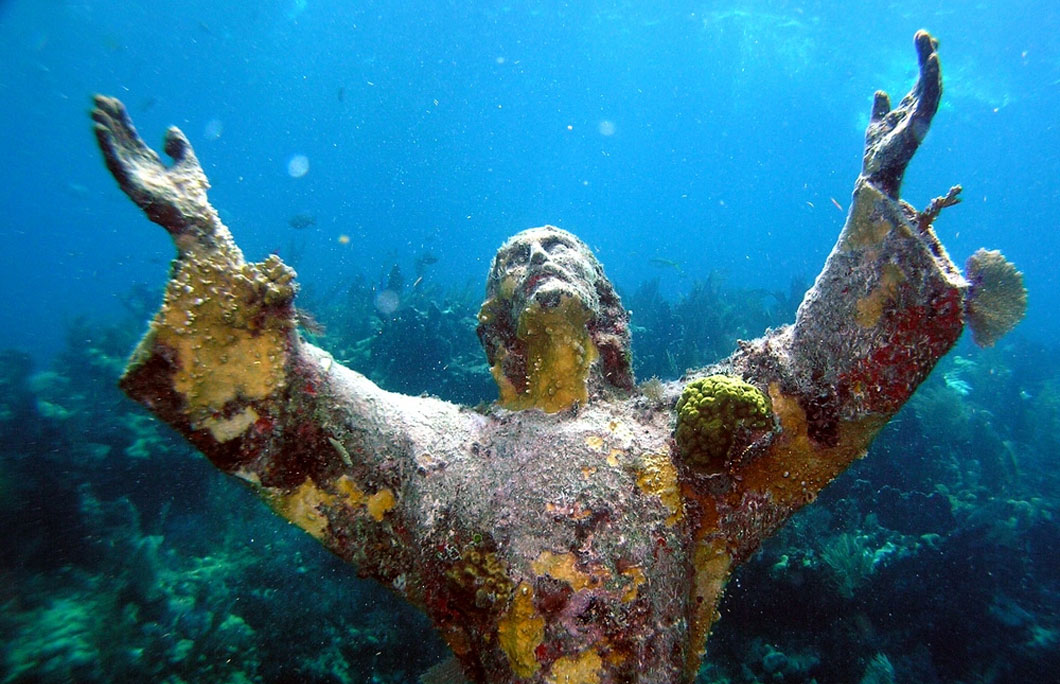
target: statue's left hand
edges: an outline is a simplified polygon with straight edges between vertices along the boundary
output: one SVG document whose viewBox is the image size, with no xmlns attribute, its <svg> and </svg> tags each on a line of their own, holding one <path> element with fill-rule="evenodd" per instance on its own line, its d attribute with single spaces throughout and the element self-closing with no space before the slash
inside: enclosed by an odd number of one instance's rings
<svg viewBox="0 0 1060 684">
<path fill-rule="evenodd" d="M 862 176 L 892 198 L 897 199 L 906 167 L 926 135 L 938 107 L 942 91 L 941 71 L 937 52 L 938 41 L 924 30 L 916 32 L 915 41 L 919 64 L 919 76 L 916 84 L 895 109 L 891 109 L 889 96 L 883 91 L 876 92 L 867 131 Z"/>
</svg>

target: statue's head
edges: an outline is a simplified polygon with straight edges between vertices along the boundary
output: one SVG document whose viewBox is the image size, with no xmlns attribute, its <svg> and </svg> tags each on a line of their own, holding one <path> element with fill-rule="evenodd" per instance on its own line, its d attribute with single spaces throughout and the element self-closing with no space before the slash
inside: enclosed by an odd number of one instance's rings
<svg viewBox="0 0 1060 684">
<path fill-rule="evenodd" d="M 529 229 L 510 238 L 495 254 L 487 284 L 487 297 L 480 310 L 478 332 L 499 388 L 501 404 L 512 409 L 538 408 L 552 413 L 587 401 L 590 395 L 614 389 L 629 390 L 633 386 L 628 315 L 598 260 L 581 240 L 568 232 L 552 226 Z"/>
</svg>

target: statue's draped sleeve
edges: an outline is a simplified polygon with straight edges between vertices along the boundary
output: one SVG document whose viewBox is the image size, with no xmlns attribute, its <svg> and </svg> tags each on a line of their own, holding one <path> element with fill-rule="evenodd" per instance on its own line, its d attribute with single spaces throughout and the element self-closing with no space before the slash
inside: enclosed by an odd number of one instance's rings
<svg viewBox="0 0 1060 684">
<path fill-rule="evenodd" d="M 905 169 L 929 128 L 943 90 L 935 40 L 923 30 L 915 36 L 921 74 L 913 90 L 892 110 L 887 94 L 876 92 L 867 133 L 862 172 L 856 181 L 846 222 L 823 268 L 798 309 L 795 323 L 743 344 L 731 358 L 706 372 L 734 373 L 767 393 L 776 420 L 773 432 L 744 447 L 726 471 L 705 476 L 691 472 L 687 494 L 699 516 L 695 541 L 696 575 L 692 606 L 699 606 L 693 630 L 701 641 L 717 616 L 716 607 L 733 566 L 750 556 L 759 544 L 867 450 L 877 433 L 896 413 L 958 339 L 977 294 L 946 253 L 931 224 L 943 207 L 958 203 L 959 185 L 920 213 L 898 197 Z M 1021 281 L 1006 288 L 1019 294 L 992 308 L 1009 307 L 1006 331 L 1023 315 L 1025 300 Z M 994 305 L 999 297 L 978 297 Z"/>
<path fill-rule="evenodd" d="M 131 358 L 120 382 L 123 390 L 177 430 L 221 470 L 245 480 L 275 510 L 366 573 L 390 583 L 414 564 L 417 526 L 409 524 L 410 504 L 419 498 L 424 472 L 414 461 L 425 453 L 459 451 L 482 418 L 444 401 L 389 393 L 300 338 L 297 327 L 295 273 L 274 255 L 257 264 L 246 261 L 206 196 L 208 181 L 184 135 L 174 127 L 166 134 L 165 151 L 174 161 L 169 167 L 140 139 L 120 101 L 97 96 L 93 113 L 97 138 L 108 167 L 123 190 L 154 221 L 170 232 L 177 250 L 161 306 Z M 394 587 L 417 604 L 417 595 L 400 584 Z"/>
</svg>

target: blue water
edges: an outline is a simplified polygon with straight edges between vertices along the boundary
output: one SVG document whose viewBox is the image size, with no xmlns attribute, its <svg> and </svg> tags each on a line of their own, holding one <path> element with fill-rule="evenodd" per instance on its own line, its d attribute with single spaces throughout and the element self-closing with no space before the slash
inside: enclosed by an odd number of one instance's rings
<svg viewBox="0 0 1060 684">
<path fill-rule="evenodd" d="M 103 172 L 86 117 L 90 93 L 103 92 L 125 100 L 144 139 L 157 145 L 166 126 L 176 124 L 189 135 L 213 183 L 212 198 L 250 258 L 299 248 L 303 282 L 367 272 L 427 251 L 440 257 L 435 274 L 451 281 L 481 283 L 491 254 L 505 237 L 526 227 L 552 222 L 575 232 L 595 248 L 620 290 L 659 275 L 671 292 L 684 285 L 649 259 L 675 260 L 691 275 L 722 268 L 734 282 L 770 287 L 814 276 L 842 221 L 855 175 L 872 92 L 882 87 L 897 100 L 915 79 L 914 30 L 926 27 L 941 39 L 945 81 L 943 108 L 907 176 L 903 195 L 919 207 L 957 182 L 965 186 L 965 205 L 944 215 L 937 228 L 958 263 L 980 245 L 1002 249 L 1025 273 L 1033 302 L 1021 333 L 1042 340 L 1054 339 L 1060 286 L 1055 271 L 1060 132 L 1055 122 L 1060 108 L 1060 12 L 1046 2 L 1003 2 L 956 10 L 953 3 L 671 3 L 655 9 L 640 3 L 344 3 L 315 0 L 248 2 L 17 2 L 0 3 L 2 126 L 7 157 L 0 193 L 4 213 L 0 292 L 10 304 L 0 314 L 4 341 L 46 357 L 59 347 L 63 321 L 84 312 L 103 314 L 115 308 L 115 295 L 133 282 L 158 283 L 172 254 L 165 235 L 144 221 Z M 287 218 L 308 211 L 318 219 L 311 231 L 293 232 Z M 310 171 L 298 179 L 287 174 L 293 155 L 306 155 Z"/>
<path fill-rule="evenodd" d="M 960 182 L 965 202 L 944 212 L 935 227 L 956 263 L 982 246 L 1000 249 L 1024 272 L 1031 304 L 1026 319 L 998 351 L 980 352 L 964 344 L 926 398 L 960 403 L 969 446 L 986 430 L 1021 463 L 1021 473 L 1045 473 L 1059 446 L 1060 370 L 1050 365 L 1060 331 L 1060 183 L 1060 7 L 1044 0 L 965 3 L 900 0 L 887 2 L 347 2 L 311 0 L 105 2 L 85 0 L 0 0 L 0 132 L 4 153 L 0 181 L 0 349 L 24 350 L 41 370 L 79 342 L 76 318 L 102 324 L 123 320 L 132 288 L 161 289 L 173 251 L 169 238 L 122 195 L 101 162 L 87 114 L 93 92 L 123 99 L 143 137 L 157 149 L 169 124 L 187 133 L 213 185 L 209 196 L 250 260 L 275 252 L 296 263 L 303 287 L 316 294 L 360 276 L 375 284 L 396 263 L 409 275 L 426 254 L 437 259 L 424 276 L 432 283 L 481 291 L 491 256 L 507 236 L 546 222 L 571 230 L 592 246 L 623 295 L 656 277 L 665 298 L 687 295 L 695 279 L 719 270 L 731 288 L 786 290 L 792 280 L 812 281 L 845 219 L 874 90 L 885 89 L 896 103 L 917 77 L 913 33 L 923 27 L 939 38 L 945 88 L 941 110 L 907 173 L 902 196 L 919 209 Z M 1055 663 L 1057 604 L 994 593 L 987 617 L 1020 632 L 1030 663 Z M 893 454 L 946 450 L 946 442 L 903 441 L 911 423 L 937 434 L 952 425 L 928 426 L 924 407 L 888 433 Z M 1042 475 L 997 499 L 1038 501 L 1035 516 L 1057 508 L 1056 479 Z M 1028 562 L 1056 588 L 1054 546 L 1021 536 Z M 104 501 L 143 487 L 143 474 L 131 468 L 106 477 Z M 168 518 L 167 540 L 195 537 L 178 500 Z M 1013 535 L 1047 524 L 1012 504 Z M 926 493 L 944 478 L 933 471 L 908 488 Z M 912 654 L 899 672 L 920 672 L 912 644 L 892 647 Z M 979 475 L 957 478 L 971 489 L 991 480 L 985 465 Z M 810 681 L 798 666 L 778 681 Z M 146 519 L 161 504 L 135 503 Z M 298 214 L 313 218 L 307 227 L 290 225 Z M 995 382 L 1013 390 L 983 396 Z M 1022 586 L 1045 582 L 1029 570 Z M 117 372 L 97 378 L 111 390 Z"/>
</svg>

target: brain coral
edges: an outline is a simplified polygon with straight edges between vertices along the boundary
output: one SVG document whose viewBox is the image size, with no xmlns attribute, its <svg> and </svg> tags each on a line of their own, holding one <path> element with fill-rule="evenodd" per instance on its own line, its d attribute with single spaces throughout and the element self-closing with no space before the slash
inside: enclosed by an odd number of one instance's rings
<svg viewBox="0 0 1060 684">
<path fill-rule="evenodd" d="M 721 470 L 730 464 L 734 455 L 734 446 L 746 446 L 754 432 L 769 430 L 773 428 L 773 415 L 768 397 L 755 387 L 738 378 L 724 375 L 715 375 L 693 381 L 686 386 L 677 404 L 677 423 L 675 436 L 680 456 L 687 463 L 697 468 L 713 471 Z"/>
</svg>

